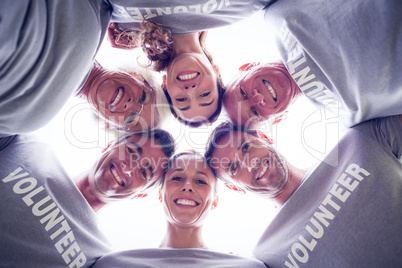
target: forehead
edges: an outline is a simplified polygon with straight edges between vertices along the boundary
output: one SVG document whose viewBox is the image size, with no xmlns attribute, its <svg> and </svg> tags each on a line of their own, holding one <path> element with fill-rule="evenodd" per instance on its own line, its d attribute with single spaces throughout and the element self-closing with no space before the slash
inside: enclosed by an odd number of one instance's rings
<svg viewBox="0 0 402 268">
<path fill-rule="evenodd" d="M 233 150 L 237 150 L 237 149 L 241 143 L 245 140 L 249 140 L 253 138 L 253 136 L 247 133 L 240 131 L 230 131 L 215 144 L 215 146 L 214 155 L 218 153 L 223 154 L 227 153 L 228 154 Z"/>
<path fill-rule="evenodd" d="M 184 155 L 175 159 L 169 171 L 175 171 L 173 170 L 179 169 L 183 171 L 184 172 L 188 172 L 201 171 L 207 175 L 212 177 L 212 172 L 209 166 L 203 157 L 196 155 Z"/>
<path fill-rule="evenodd" d="M 151 137 L 146 136 L 148 135 L 143 135 L 139 134 L 137 135 L 135 134 L 130 136 L 122 138 L 118 143 L 119 144 L 115 147 L 124 147 L 128 145 L 131 145 L 135 147 L 144 148 L 148 149 L 148 151 L 144 151 L 144 153 L 151 153 L 153 154 L 158 152 L 158 150 L 162 150 L 162 147 L 157 140 Z"/>
</svg>

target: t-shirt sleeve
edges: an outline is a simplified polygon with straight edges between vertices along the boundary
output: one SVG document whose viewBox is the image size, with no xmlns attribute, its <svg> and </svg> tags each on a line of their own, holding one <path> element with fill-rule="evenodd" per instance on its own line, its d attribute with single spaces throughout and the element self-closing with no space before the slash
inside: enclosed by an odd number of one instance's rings
<svg viewBox="0 0 402 268">
<path fill-rule="evenodd" d="M 386 149 L 390 150 L 397 158 L 402 160 L 402 124 L 398 116 L 389 116 L 391 117 L 386 117 L 370 120 L 355 127 L 358 130 L 362 132 L 371 137 L 382 145 Z"/>
</svg>

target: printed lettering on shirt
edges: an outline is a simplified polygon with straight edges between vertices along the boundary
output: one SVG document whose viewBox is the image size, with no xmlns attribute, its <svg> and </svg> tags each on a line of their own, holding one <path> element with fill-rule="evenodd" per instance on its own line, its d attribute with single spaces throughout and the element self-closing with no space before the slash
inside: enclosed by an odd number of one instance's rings
<svg viewBox="0 0 402 268">
<path fill-rule="evenodd" d="M 328 228 L 335 219 L 336 213 L 342 210 L 343 205 L 353 193 L 353 192 L 365 178 L 371 174 L 365 169 L 360 167 L 359 165 L 352 163 L 345 170 L 332 187 L 310 219 L 309 223 L 305 227 L 307 234 L 300 235 L 297 242 L 293 243 L 284 263 L 285 266 L 291 268 L 298 268 L 300 263 L 305 264 L 309 261 L 310 255 L 319 244 L 319 239 L 325 235 L 326 228 Z"/>
<path fill-rule="evenodd" d="M 19 167 L 2 180 L 3 183 L 12 183 L 14 184 L 12 189 L 14 193 L 20 195 L 23 202 L 26 206 L 31 207 L 31 213 L 38 218 L 38 220 L 42 226 L 48 233 L 50 238 L 54 243 L 55 247 L 60 254 L 65 263 L 71 268 L 76 267 L 83 267 L 86 263 L 86 256 L 82 251 L 75 238 L 73 231 L 62 213 L 56 204 L 48 194 L 42 185 L 38 185 L 38 181 L 27 172 L 23 172 L 23 168 Z"/>
<path fill-rule="evenodd" d="M 145 19 L 149 19 L 161 16 L 184 13 L 197 14 L 209 14 L 227 7 L 230 6 L 230 0 L 210 0 L 203 3 L 195 5 L 181 5 L 173 7 L 150 7 L 146 8 L 130 7 L 123 7 L 127 12 L 131 18 L 138 21 L 142 21 Z"/>
<path fill-rule="evenodd" d="M 315 74 L 313 73 L 311 64 L 308 60 L 301 45 L 297 41 L 284 23 L 280 29 L 279 36 L 287 53 L 287 58 L 285 63 L 287 66 L 289 72 L 303 93 L 310 98 L 323 105 L 326 109 L 330 109 L 332 113 L 338 114 L 339 112 L 340 104 L 337 96 L 326 87 L 322 81 L 319 81 Z"/>
</svg>

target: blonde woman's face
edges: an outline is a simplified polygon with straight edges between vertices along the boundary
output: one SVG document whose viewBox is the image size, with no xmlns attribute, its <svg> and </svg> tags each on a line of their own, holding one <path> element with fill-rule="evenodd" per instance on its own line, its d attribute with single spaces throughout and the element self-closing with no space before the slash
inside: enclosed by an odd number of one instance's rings
<svg viewBox="0 0 402 268">
<path fill-rule="evenodd" d="M 167 91 L 172 101 L 172 104 L 177 115 L 184 120 L 191 122 L 196 122 L 204 120 L 210 117 L 218 108 L 219 95 L 217 83 L 217 76 L 212 65 L 204 54 L 190 53 L 182 53 L 173 59 L 167 68 L 166 83 Z"/>
</svg>

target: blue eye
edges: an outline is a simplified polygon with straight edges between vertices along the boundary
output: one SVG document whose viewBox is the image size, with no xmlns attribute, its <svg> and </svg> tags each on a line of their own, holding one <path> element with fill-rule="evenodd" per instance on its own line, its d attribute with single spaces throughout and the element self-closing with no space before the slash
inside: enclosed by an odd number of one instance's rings
<svg viewBox="0 0 402 268">
<path fill-rule="evenodd" d="M 143 105 L 141 104 L 145 101 L 146 97 L 146 93 L 145 90 L 143 90 L 142 94 L 138 103 L 139 105 Z"/>
<path fill-rule="evenodd" d="M 174 177 L 170 180 L 177 181 L 182 181 L 182 178 L 180 177 L 176 177 L 178 176 Z"/>
<path fill-rule="evenodd" d="M 147 174 L 146 169 L 142 167 L 140 170 L 140 171 L 142 175 L 145 180 L 148 180 L 148 178 Z"/>
<path fill-rule="evenodd" d="M 257 110 L 253 105 L 250 109 L 253 115 L 256 115 L 254 116 L 259 117 L 259 114 Z"/>
<path fill-rule="evenodd" d="M 243 90 L 241 86 L 239 87 L 240 89 L 240 93 L 244 100 L 248 99 L 247 95 Z"/>
<path fill-rule="evenodd" d="M 206 96 L 210 95 L 211 92 L 207 92 L 202 94 L 201 93 L 200 97 L 208 97 Z"/>
<path fill-rule="evenodd" d="M 242 147 L 242 152 L 243 154 L 247 152 L 250 146 L 250 142 L 245 143 Z"/>
<path fill-rule="evenodd" d="M 229 172 L 231 176 L 234 176 L 238 168 L 238 162 L 233 163 L 230 167 Z"/>
</svg>

